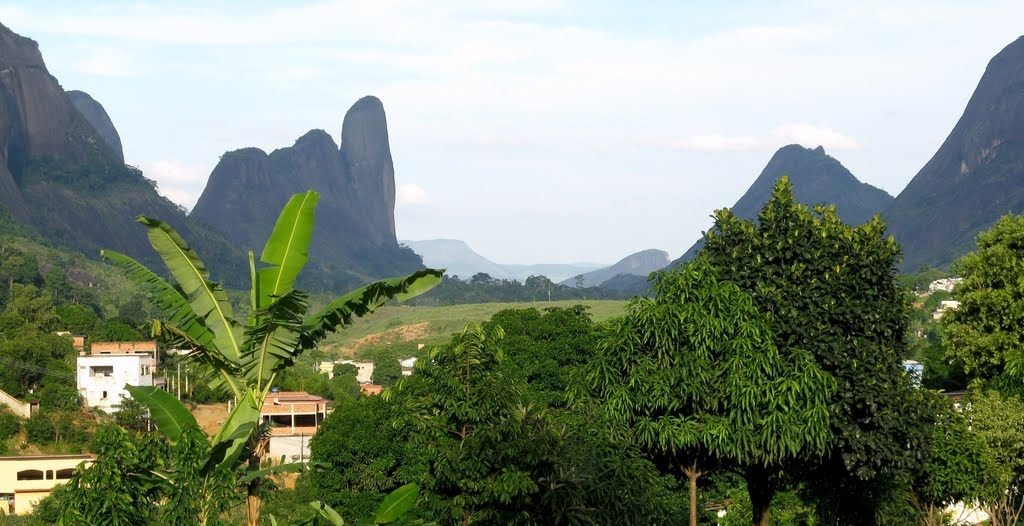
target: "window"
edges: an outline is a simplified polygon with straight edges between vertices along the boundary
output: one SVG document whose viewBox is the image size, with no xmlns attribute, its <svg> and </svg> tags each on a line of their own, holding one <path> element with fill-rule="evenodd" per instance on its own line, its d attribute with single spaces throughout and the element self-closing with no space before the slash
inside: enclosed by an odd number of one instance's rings
<svg viewBox="0 0 1024 526">
<path fill-rule="evenodd" d="M 113 366 L 92 366 L 90 372 L 92 377 L 113 377 Z"/>
<path fill-rule="evenodd" d="M 24 480 L 44 480 L 44 475 L 43 471 L 39 470 L 34 470 L 30 469 L 28 470 L 22 470 L 17 473 L 17 480 L 21 481 Z"/>
<path fill-rule="evenodd" d="M 56 479 L 61 480 L 66 480 L 71 479 L 75 471 L 75 468 L 67 468 L 65 469 L 61 469 L 56 471 Z"/>
<path fill-rule="evenodd" d="M 107 391 L 102 391 L 102 399 L 106 399 L 108 396 L 108 395 Z"/>
</svg>

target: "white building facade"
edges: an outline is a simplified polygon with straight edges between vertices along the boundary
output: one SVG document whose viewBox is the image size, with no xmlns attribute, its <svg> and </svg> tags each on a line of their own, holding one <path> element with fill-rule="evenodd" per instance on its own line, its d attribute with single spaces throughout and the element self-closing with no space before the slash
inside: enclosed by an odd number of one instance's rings
<svg viewBox="0 0 1024 526">
<path fill-rule="evenodd" d="M 99 409 L 108 412 L 113 412 L 129 394 L 125 389 L 125 385 L 140 386 L 153 386 L 163 383 L 154 380 L 157 365 L 155 342 L 120 342 L 116 343 L 93 343 L 91 354 L 77 356 L 77 387 L 86 407 Z"/>
</svg>

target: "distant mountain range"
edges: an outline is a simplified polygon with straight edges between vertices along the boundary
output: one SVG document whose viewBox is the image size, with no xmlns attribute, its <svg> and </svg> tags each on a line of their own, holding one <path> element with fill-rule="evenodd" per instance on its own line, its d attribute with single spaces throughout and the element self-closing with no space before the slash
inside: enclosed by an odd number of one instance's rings
<svg viewBox="0 0 1024 526">
<path fill-rule="evenodd" d="M 421 256 L 425 265 L 432 268 L 446 268 L 449 276 L 458 276 L 462 279 L 468 279 L 478 273 L 485 273 L 495 279 L 512 279 L 521 281 L 530 276 L 542 275 L 556 282 L 601 268 L 602 264 L 592 263 L 552 264 L 538 264 L 532 265 L 495 263 L 472 250 L 464 241 L 451 239 L 435 239 L 416 241 L 400 241 Z"/>
<path fill-rule="evenodd" d="M 1008 213 L 1024 214 L 1024 37 L 1020 37 L 992 58 L 958 122 L 938 150 L 909 183 L 884 215 L 892 232 L 904 248 L 903 270 L 916 270 L 922 263 L 944 267 L 966 252 L 975 249 L 975 235 L 989 227 L 1001 216 Z"/>
<path fill-rule="evenodd" d="M 746 219 L 754 219 L 771 196 L 776 181 L 783 176 L 788 176 L 793 186 L 794 197 L 797 201 L 809 205 L 823 203 L 834 204 L 843 220 L 850 224 L 860 224 L 888 208 L 893 203 L 893 197 L 884 191 L 860 181 L 836 159 L 828 155 L 822 146 L 812 149 L 793 144 L 781 148 L 775 153 L 761 173 L 749 188 L 730 209 L 737 216 Z M 677 264 L 692 259 L 703 245 L 702 238 L 672 264 Z"/>
</svg>

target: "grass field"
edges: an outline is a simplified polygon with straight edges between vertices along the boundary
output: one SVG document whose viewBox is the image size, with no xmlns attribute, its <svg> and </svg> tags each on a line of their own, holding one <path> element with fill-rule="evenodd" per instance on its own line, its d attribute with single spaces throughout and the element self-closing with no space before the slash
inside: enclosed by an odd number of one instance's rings
<svg viewBox="0 0 1024 526">
<path fill-rule="evenodd" d="M 485 321 L 498 311 L 509 309 L 560 307 L 568 307 L 579 304 L 588 306 L 594 321 L 602 321 L 622 314 L 627 301 L 599 300 L 569 300 L 549 302 L 486 303 L 445 306 L 387 306 L 364 319 L 358 319 L 353 326 L 329 337 L 320 350 L 349 356 L 360 348 L 380 346 L 409 342 L 435 344 L 445 341 L 451 334 L 461 331 L 467 323 Z"/>
</svg>

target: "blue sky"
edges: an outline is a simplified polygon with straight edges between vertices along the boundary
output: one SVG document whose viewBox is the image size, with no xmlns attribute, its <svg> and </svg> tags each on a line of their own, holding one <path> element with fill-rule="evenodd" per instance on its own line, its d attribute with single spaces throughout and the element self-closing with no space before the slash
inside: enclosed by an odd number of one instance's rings
<svg viewBox="0 0 1024 526">
<path fill-rule="evenodd" d="M 457 238 L 492 260 L 504 263 L 611 261 L 643 248 L 661 248 L 678 257 L 710 224 L 712 210 L 734 204 L 778 147 L 795 142 L 810 147 L 822 145 L 861 179 L 896 195 L 936 150 L 958 118 L 991 56 L 1024 32 L 1024 1 L 941 2 L 630 2 L 558 0 L 281 2 L 155 3 L 98 1 L 0 4 L 0 22 L 38 41 L 50 70 L 66 89 L 86 90 L 104 105 L 121 134 L 127 162 L 143 169 L 170 199 L 191 208 L 221 153 L 250 145 L 269 150 L 288 145 L 311 128 L 323 128 L 338 139 L 343 112 L 363 94 L 380 96 L 387 112 L 399 192 L 395 223 L 402 239 Z"/>
</svg>

